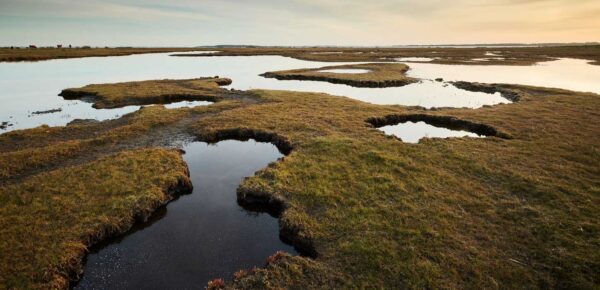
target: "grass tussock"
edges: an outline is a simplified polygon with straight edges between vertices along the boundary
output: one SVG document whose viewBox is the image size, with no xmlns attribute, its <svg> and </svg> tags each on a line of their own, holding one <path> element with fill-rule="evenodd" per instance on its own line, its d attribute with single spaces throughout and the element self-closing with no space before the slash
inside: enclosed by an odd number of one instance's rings
<svg viewBox="0 0 600 290">
<path fill-rule="evenodd" d="M 129 151 L 103 158 L 88 164 L 51 171 L 26 179 L 17 185 L 11 185 L 0 188 L 0 253 L 0 289 L 67 288 L 71 276 L 81 270 L 81 261 L 88 246 L 109 236 L 126 231 L 137 220 L 143 220 L 158 207 L 172 198 L 176 194 L 189 190 L 191 186 L 188 176 L 187 166 L 177 151 L 160 149 L 148 149 L 144 150 Z"/>
<path fill-rule="evenodd" d="M 270 72 L 263 73 L 261 76 L 269 78 L 274 78 L 280 80 L 303 80 L 324 81 L 339 84 L 345 84 L 357 87 L 384 87 L 403 86 L 419 80 L 405 76 L 409 68 L 406 64 L 372 63 L 368 64 L 345 65 L 337 66 L 329 66 L 312 69 L 300 69 Z M 332 69 L 363 69 L 369 71 L 364 73 L 344 73 L 322 72 L 322 70 L 330 70 Z"/>
<path fill-rule="evenodd" d="M 225 284 L 218 289 L 329 289 L 341 287 L 343 281 L 340 274 L 331 269 L 327 269 L 321 264 L 310 259 L 291 255 L 282 252 L 278 252 L 268 258 L 267 262 L 263 268 L 255 268 L 248 270 L 241 270 L 234 275 L 234 286 Z M 272 278 L 277 276 L 277 280 Z"/>
</svg>

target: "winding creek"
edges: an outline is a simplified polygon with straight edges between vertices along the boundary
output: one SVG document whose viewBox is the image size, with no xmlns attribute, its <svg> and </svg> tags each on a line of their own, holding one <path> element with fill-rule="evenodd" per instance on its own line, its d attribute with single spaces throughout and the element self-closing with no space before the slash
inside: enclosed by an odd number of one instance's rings
<svg viewBox="0 0 600 290">
<path fill-rule="evenodd" d="M 256 171 L 283 156 L 273 144 L 251 141 L 244 142 L 230 140 L 211 145 L 201 142 L 194 142 L 184 146 L 184 158 L 188 165 L 194 189 L 191 194 L 182 196 L 161 209 L 148 223 L 133 229 L 123 237 L 106 243 L 88 255 L 83 277 L 74 289 L 200 289 L 210 280 L 219 277 L 231 280 L 235 271 L 263 265 L 267 257 L 280 250 L 295 254 L 294 249 L 280 241 L 277 220 L 267 214 L 247 211 L 236 204 L 236 189 L 243 177 L 250 176 Z"/>
<path fill-rule="evenodd" d="M 446 82 L 456 80 L 534 85 L 600 93 L 600 66 L 593 66 L 582 60 L 563 59 L 532 66 L 489 66 L 439 65 L 420 62 L 410 64 L 409 76 L 424 79 L 419 82 L 400 87 L 384 88 L 361 88 L 315 81 L 283 81 L 260 77 L 259 74 L 269 71 L 331 66 L 332 63 L 312 62 L 277 56 L 229 57 L 173 57 L 168 54 L 148 54 L 119 57 L 98 57 L 54 60 L 28 63 L 0 63 L 0 123 L 8 121 L 11 125 L 0 133 L 47 124 L 51 126 L 65 125 L 74 119 L 112 119 L 137 110 L 139 105 L 115 109 L 92 109 L 91 104 L 81 101 L 68 101 L 56 96 L 62 89 L 94 83 L 118 82 L 170 78 L 177 79 L 216 75 L 231 78 L 233 83 L 230 87 L 244 90 L 257 88 L 319 92 L 343 96 L 376 104 L 394 104 L 427 107 L 466 107 L 473 108 L 510 102 L 498 93 L 490 94 L 462 90 Z M 194 189 L 192 194 L 183 196 L 160 209 L 148 223 L 138 225 L 126 235 L 97 247 L 87 258 L 84 275 L 75 289 L 176 288 L 181 289 L 202 287 L 209 280 L 217 277 L 230 278 L 236 270 L 262 265 L 267 257 L 279 250 L 294 253 L 294 249 L 279 239 L 277 220 L 267 214 L 246 211 L 237 205 L 235 192 L 243 177 L 250 176 L 259 169 L 283 156 L 272 144 L 250 141 L 223 141 L 213 145 L 196 142 L 185 145 L 185 159 L 189 167 Z M 416 143 L 423 137 L 479 136 L 472 133 L 435 127 L 422 122 L 405 123 L 379 128 L 385 132 L 399 137 L 406 142 Z M 210 105 L 208 101 L 186 102 L 165 105 L 170 108 Z M 37 114 L 32 112 L 54 110 L 60 111 Z"/>
</svg>

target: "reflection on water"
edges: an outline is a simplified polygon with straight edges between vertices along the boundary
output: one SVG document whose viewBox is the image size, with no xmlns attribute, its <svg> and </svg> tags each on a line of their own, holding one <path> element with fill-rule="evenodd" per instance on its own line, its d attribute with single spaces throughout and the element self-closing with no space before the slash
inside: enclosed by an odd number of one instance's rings
<svg viewBox="0 0 600 290">
<path fill-rule="evenodd" d="M 519 84 L 566 89 L 577 91 L 600 93 L 600 65 L 589 65 L 587 60 L 571 59 L 561 59 L 555 61 L 543 62 L 536 65 L 528 66 L 511 66 L 489 65 L 484 66 L 472 65 L 441 65 L 422 63 L 412 63 L 409 74 L 413 77 L 430 79 L 437 78 L 443 78 L 448 81 L 464 81 L 490 83 L 500 83 Z"/>
<path fill-rule="evenodd" d="M 43 124 L 53 125 L 64 125 L 74 118 L 103 120 L 116 117 L 137 110 L 137 106 L 106 110 L 94 110 L 89 103 L 64 100 L 56 95 L 64 88 L 83 86 L 92 83 L 105 83 L 168 78 L 172 79 L 193 78 L 205 76 L 220 76 L 234 79 L 230 87 L 243 90 L 255 88 L 319 92 L 343 96 L 375 104 L 395 104 L 427 107 L 468 107 L 472 108 L 510 102 L 497 94 L 489 94 L 460 90 L 446 83 L 430 81 L 440 77 L 448 81 L 460 80 L 481 82 L 526 84 L 600 93 L 600 66 L 589 65 L 583 60 L 564 59 L 533 66 L 495 66 L 442 65 L 415 62 L 410 64 L 409 76 L 426 79 L 422 82 L 399 87 L 381 88 L 357 88 L 345 85 L 314 81 L 277 80 L 258 76 L 264 72 L 271 71 L 331 66 L 331 63 L 304 61 L 278 56 L 212 57 L 173 57 L 168 54 L 148 54 L 114 57 L 96 57 L 73 59 L 64 59 L 24 63 L 0 63 L 0 122 L 9 121 L 14 125 L 2 131 L 33 127 Z M 32 111 L 43 111 L 60 107 L 62 112 L 29 116 Z"/>
<path fill-rule="evenodd" d="M 450 84 L 431 80 L 422 80 L 422 81 L 410 84 L 400 87 L 378 88 L 357 88 L 346 86 L 339 86 L 335 89 L 338 94 L 366 102 L 384 105 L 401 104 L 407 106 L 419 106 L 427 108 L 438 107 L 459 107 L 478 108 L 487 105 L 505 103 L 510 103 L 510 101 L 502 97 L 500 93 L 489 94 L 481 92 L 466 92 L 465 90 L 459 89 Z"/>
<path fill-rule="evenodd" d="M 419 122 L 412 122 L 407 122 L 394 125 L 384 126 L 377 129 L 382 131 L 387 135 L 393 135 L 400 138 L 403 142 L 410 143 L 418 143 L 421 138 L 437 138 L 460 137 L 485 137 L 471 132 L 458 130 L 452 130 L 445 128 L 433 126 L 421 121 Z"/>
<path fill-rule="evenodd" d="M 279 250 L 295 253 L 292 247 L 280 242 L 277 219 L 263 213 L 250 213 L 239 207 L 236 201 L 236 189 L 243 177 L 250 176 L 257 170 L 283 156 L 276 147 L 268 143 L 225 141 L 212 145 L 197 141 L 186 146 L 184 158 L 188 164 L 194 188 L 193 194 L 183 196 L 167 205 L 166 212 L 162 212 L 163 217 L 153 222 L 151 226 L 134 230 L 123 238 L 107 245 L 88 256 L 82 280 L 77 284 L 76 289 L 202 289 L 210 279 L 219 278 L 232 279 L 233 272 L 263 265 L 267 257 Z"/>
</svg>

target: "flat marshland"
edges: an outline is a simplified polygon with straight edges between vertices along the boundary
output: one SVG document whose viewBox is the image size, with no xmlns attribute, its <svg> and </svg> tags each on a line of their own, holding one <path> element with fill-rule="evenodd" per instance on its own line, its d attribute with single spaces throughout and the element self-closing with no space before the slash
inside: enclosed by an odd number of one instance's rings
<svg viewBox="0 0 600 290">
<path fill-rule="evenodd" d="M 512 102 L 477 108 L 426 108 L 395 105 L 379 105 L 322 93 L 259 89 L 240 91 L 222 87 L 228 83 L 226 74 L 219 78 L 143 81 L 84 85 L 80 88 L 65 88 L 64 95 L 73 98 L 91 98 L 97 108 L 113 108 L 130 105 L 155 104 L 114 119 L 102 121 L 79 120 L 66 126 L 43 126 L 0 134 L 0 289 L 67 288 L 82 274 L 84 255 L 91 246 L 107 238 L 126 232 L 135 222 L 144 222 L 155 209 L 191 189 L 188 169 L 177 148 L 188 141 L 254 140 L 274 143 L 286 156 L 243 180 L 237 191 L 238 204 L 267 211 L 279 218 L 280 235 L 301 254 L 274 253 L 255 269 L 242 269 L 230 277 L 217 277 L 207 285 L 214 288 L 299 289 L 323 288 L 496 289 L 594 289 L 599 287 L 600 181 L 600 98 L 599 94 L 512 84 L 448 83 L 467 90 L 501 94 Z M 303 59 L 374 62 L 366 53 L 373 50 L 378 57 L 431 57 L 432 52 L 454 60 L 481 57 L 487 51 L 502 51 L 514 58 L 507 65 L 529 64 L 552 57 L 575 57 L 598 61 L 600 50 L 596 47 L 456 49 L 311 49 L 301 53 L 297 49 L 227 48 L 216 55 L 290 54 Z M 311 80 L 343 83 L 418 82 L 406 74 L 407 64 L 369 64 L 333 67 L 339 69 L 369 69 L 370 73 L 352 74 L 318 73 L 326 68 L 272 72 L 294 80 L 309 76 Z M 377 128 L 407 121 L 422 121 L 436 126 L 476 132 L 485 138 L 425 138 L 415 145 L 385 134 Z M 180 100 L 212 100 L 212 105 L 187 108 L 166 109 L 162 104 Z"/>
<path fill-rule="evenodd" d="M 431 63 L 446 64 L 462 64 L 493 65 L 497 64 L 510 65 L 530 65 L 540 62 L 548 61 L 557 58 L 573 58 L 590 60 L 595 65 L 600 65 L 600 45 L 588 45 L 584 46 L 549 46 L 527 47 L 482 47 L 472 48 L 450 47 L 414 48 L 297 48 L 275 47 L 231 48 L 215 48 L 219 52 L 198 54 L 190 53 L 173 55 L 190 57 L 235 56 L 270 55 L 281 55 L 311 61 L 336 62 L 372 62 L 376 61 L 383 62 L 392 61 L 398 58 L 409 58 L 414 57 L 431 59 Z"/>
<path fill-rule="evenodd" d="M 200 49 L 186 48 L 135 48 L 131 47 L 109 48 L 87 48 L 79 47 L 69 48 L 65 47 L 59 48 L 50 47 L 30 48 L 21 47 L 15 48 L 2 47 L 0 50 L 0 61 L 4 62 L 37 61 L 55 59 L 87 57 L 121 56 L 136 54 L 147 53 L 181 52 L 198 51 Z"/>
<path fill-rule="evenodd" d="M 514 65 L 529 65 L 558 58 L 573 58 L 590 60 L 596 65 L 600 64 L 600 45 L 550 46 L 526 47 L 484 47 L 472 48 L 450 47 L 414 48 L 303 48 L 283 47 L 216 47 L 194 48 L 135 48 L 131 47 L 97 48 L 0 48 L 0 61 L 33 61 L 53 59 L 104 56 L 115 56 L 148 53 L 172 52 L 178 56 L 201 57 L 224 56 L 281 55 L 305 60 L 331 62 L 348 62 L 359 61 L 363 62 L 388 61 L 398 58 L 406 58 L 415 57 L 432 59 L 432 63 L 449 64 L 468 64 L 491 65 L 495 64 Z"/>
</svg>

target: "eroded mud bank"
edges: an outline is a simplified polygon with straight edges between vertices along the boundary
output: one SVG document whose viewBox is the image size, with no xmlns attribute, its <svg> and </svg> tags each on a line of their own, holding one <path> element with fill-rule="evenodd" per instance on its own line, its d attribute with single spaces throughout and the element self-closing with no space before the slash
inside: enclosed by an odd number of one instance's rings
<svg viewBox="0 0 600 290">
<path fill-rule="evenodd" d="M 267 78 L 274 78 L 280 80 L 295 80 L 322 81 L 337 84 L 343 84 L 356 87 L 371 88 L 379 88 L 404 86 L 419 81 L 416 79 L 406 76 L 409 66 L 402 64 L 382 64 L 373 63 L 369 64 L 344 65 L 340 66 L 329 66 L 313 69 L 302 69 L 283 71 L 267 72 L 260 75 Z M 329 72 L 326 70 L 334 70 L 337 69 L 356 69 L 368 70 L 364 73 L 341 73 Z"/>
</svg>

